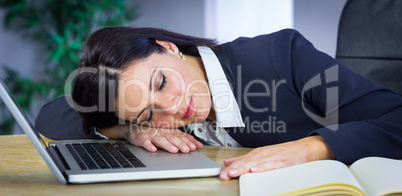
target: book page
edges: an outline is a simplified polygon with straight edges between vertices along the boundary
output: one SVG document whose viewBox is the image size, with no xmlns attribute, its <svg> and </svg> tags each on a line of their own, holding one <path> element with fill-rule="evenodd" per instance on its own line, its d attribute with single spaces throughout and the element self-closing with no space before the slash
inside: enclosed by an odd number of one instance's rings
<svg viewBox="0 0 402 196">
<path fill-rule="evenodd" d="M 402 193 L 402 161 L 398 160 L 376 157 L 367 157 L 369 158 L 364 158 L 357 161 L 350 166 L 350 170 L 366 192 L 367 195 L 383 195 L 393 193 Z"/>
<path fill-rule="evenodd" d="M 314 187 L 332 184 L 346 184 L 362 190 L 361 187 L 349 170 L 347 166 L 338 161 L 330 160 L 322 160 L 316 161 L 293 166 L 260 173 L 249 173 L 241 176 L 239 181 L 240 187 L 240 195 L 271 195 L 282 194 Z"/>
</svg>

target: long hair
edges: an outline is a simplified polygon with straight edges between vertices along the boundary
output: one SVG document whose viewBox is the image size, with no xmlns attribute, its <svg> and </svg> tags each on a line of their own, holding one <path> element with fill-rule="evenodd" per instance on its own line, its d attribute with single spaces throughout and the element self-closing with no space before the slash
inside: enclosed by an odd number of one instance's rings
<svg viewBox="0 0 402 196">
<path fill-rule="evenodd" d="M 194 56 L 199 56 L 197 46 L 202 46 L 215 47 L 215 41 L 208 39 L 189 36 L 160 29 L 152 28 L 111 27 L 107 27 L 94 32 L 89 38 L 84 47 L 84 53 L 80 60 L 80 70 L 76 76 L 72 94 L 72 97 L 76 105 L 83 107 L 96 107 L 95 111 L 86 112 L 78 110 L 83 120 L 83 129 L 86 134 L 91 133 L 91 127 L 104 128 L 110 127 L 118 124 L 119 120 L 114 111 L 114 107 L 115 100 L 118 94 L 118 78 L 121 72 L 125 70 L 131 63 L 144 59 L 155 53 L 165 53 L 165 49 L 154 41 L 159 40 L 168 41 L 174 43 L 183 54 Z M 91 69 L 97 71 L 87 71 Z"/>
</svg>

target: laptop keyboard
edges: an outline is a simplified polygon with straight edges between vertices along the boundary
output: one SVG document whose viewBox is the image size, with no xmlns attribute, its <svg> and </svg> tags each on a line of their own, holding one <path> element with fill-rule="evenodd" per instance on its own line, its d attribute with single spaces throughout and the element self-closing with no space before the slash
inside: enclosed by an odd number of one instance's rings
<svg viewBox="0 0 402 196">
<path fill-rule="evenodd" d="M 130 151 L 120 142 L 113 143 L 105 142 L 103 143 L 82 143 L 66 144 L 67 149 L 68 149 L 78 164 L 83 170 L 102 169 L 113 169 L 124 168 L 145 167 L 145 165 Z"/>
</svg>

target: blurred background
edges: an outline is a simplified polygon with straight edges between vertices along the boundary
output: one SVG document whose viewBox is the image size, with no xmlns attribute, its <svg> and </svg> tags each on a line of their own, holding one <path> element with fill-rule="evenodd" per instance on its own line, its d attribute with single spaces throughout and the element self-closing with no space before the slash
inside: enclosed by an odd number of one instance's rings
<svg viewBox="0 0 402 196">
<path fill-rule="evenodd" d="M 241 36 L 252 37 L 257 35 L 270 33 L 285 28 L 293 28 L 298 30 L 320 50 L 335 57 L 338 25 L 341 12 L 347 0 L 84 0 L 0 0 L 0 74 L 21 106 L 25 110 L 32 122 L 42 105 L 59 96 L 64 95 L 64 80 L 77 67 L 81 48 L 84 42 L 92 32 L 102 27 L 113 26 L 155 27 L 189 35 L 216 39 L 220 44 L 229 41 Z M 0 135 L 23 133 L 0 101 Z"/>
</svg>

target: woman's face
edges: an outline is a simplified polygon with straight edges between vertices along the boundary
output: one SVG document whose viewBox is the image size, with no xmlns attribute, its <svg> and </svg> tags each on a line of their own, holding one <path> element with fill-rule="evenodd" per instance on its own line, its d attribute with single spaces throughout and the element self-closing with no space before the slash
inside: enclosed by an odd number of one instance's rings
<svg viewBox="0 0 402 196">
<path fill-rule="evenodd" d="M 206 119 L 211 109 L 211 97 L 205 76 L 202 72 L 199 65 L 190 64 L 188 61 L 182 59 L 176 46 L 170 42 L 156 41 L 168 50 L 162 53 L 155 53 L 151 55 L 146 59 L 134 63 L 124 70 L 119 79 L 118 96 L 116 100 L 116 114 L 119 118 L 131 121 L 137 124 L 153 127 L 179 127 L 196 122 L 200 122 Z"/>
</svg>

